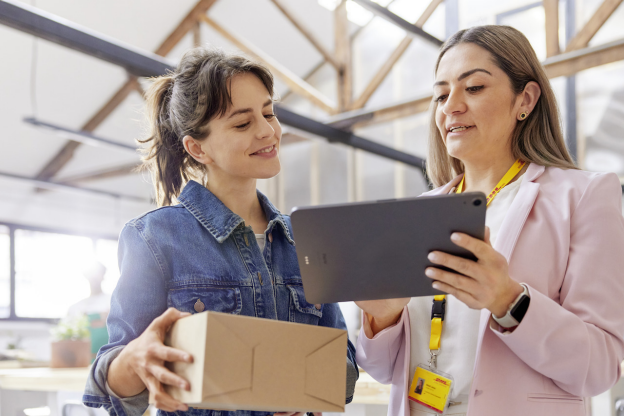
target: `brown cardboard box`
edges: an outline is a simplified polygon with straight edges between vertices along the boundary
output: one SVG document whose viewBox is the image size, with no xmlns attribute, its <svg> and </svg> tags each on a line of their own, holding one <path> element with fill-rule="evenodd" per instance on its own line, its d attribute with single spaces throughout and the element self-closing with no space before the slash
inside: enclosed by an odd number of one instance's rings
<svg viewBox="0 0 624 416">
<path fill-rule="evenodd" d="M 191 385 L 191 391 L 185 391 L 173 386 L 167 386 L 166 391 L 173 397 L 195 408 L 227 410 L 285 411 L 319 411 L 344 412 L 346 389 L 346 366 L 347 334 L 345 330 L 212 312 L 204 312 L 181 319 L 174 324 L 166 339 L 164 344 L 192 353 L 195 363 L 170 363 L 171 370 L 188 380 Z"/>
</svg>

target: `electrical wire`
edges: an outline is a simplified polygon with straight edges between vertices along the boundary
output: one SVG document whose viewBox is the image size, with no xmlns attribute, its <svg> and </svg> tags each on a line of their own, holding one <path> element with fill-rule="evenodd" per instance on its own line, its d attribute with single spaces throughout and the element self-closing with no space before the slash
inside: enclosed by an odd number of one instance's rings
<svg viewBox="0 0 624 416">
<path fill-rule="evenodd" d="M 37 118 L 38 107 L 37 104 L 37 85 L 36 80 L 37 82 L 38 50 L 38 38 L 35 36 L 33 36 L 33 40 L 31 58 L 30 83 L 30 101 L 32 117 Z M 36 0 L 31 0 L 31 5 L 36 8 Z"/>
</svg>

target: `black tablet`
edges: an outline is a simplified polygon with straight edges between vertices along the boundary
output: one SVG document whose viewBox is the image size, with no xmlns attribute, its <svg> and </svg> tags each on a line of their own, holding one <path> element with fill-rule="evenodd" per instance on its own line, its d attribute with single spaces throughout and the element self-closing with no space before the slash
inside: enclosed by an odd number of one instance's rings
<svg viewBox="0 0 624 416">
<path fill-rule="evenodd" d="M 347 301 L 426 296 L 442 293 L 432 288 L 432 281 L 424 273 L 426 267 L 433 266 L 426 257 L 431 251 L 438 250 L 468 258 L 474 258 L 472 254 L 452 243 L 449 236 L 454 232 L 461 232 L 483 240 L 485 228 L 486 198 L 483 193 L 463 193 L 458 194 L 325 206 L 295 208 L 291 215 L 298 260 L 307 301 L 314 304 Z"/>
</svg>

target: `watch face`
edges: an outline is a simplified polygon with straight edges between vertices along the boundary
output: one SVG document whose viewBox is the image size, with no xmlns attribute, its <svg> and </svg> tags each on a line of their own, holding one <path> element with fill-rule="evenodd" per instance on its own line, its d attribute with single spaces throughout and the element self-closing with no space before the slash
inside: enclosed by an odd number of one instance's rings
<svg viewBox="0 0 624 416">
<path fill-rule="evenodd" d="M 515 319 L 520 323 L 527 311 L 530 303 L 530 297 L 523 295 L 510 312 L 511 316 Z"/>
</svg>

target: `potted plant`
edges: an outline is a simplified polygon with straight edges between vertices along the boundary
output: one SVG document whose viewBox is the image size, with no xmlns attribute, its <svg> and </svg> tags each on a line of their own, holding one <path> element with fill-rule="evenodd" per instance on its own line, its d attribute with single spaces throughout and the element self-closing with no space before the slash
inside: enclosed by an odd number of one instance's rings
<svg viewBox="0 0 624 416">
<path fill-rule="evenodd" d="M 80 367 L 86 367 L 90 365 L 91 361 L 91 346 L 88 317 L 84 316 L 69 318 L 61 321 L 58 326 L 52 329 L 51 360 L 50 367 L 55 368 Z"/>
</svg>

